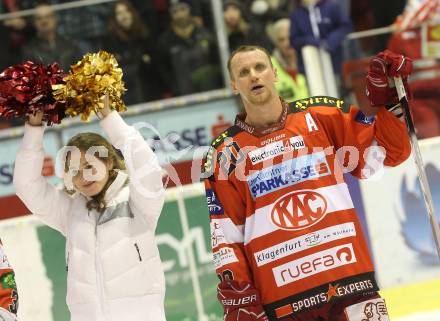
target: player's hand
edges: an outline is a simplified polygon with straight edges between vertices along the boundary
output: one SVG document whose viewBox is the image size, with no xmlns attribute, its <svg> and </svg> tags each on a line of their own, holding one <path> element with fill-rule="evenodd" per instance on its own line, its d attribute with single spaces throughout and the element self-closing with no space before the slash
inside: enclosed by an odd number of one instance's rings
<svg viewBox="0 0 440 321">
<path fill-rule="evenodd" d="M 28 117 L 28 123 L 33 126 L 41 126 L 42 124 L 43 117 L 43 113 L 42 111 L 38 111 L 34 113 L 36 114 L 30 114 Z"/>
<path fill-rule="evenodd" d="M 387 69 L 387 75 L 390 77 L 401 77 L 405 78 L 411 74 L 413 67 L 412 63 L 412 59 L 400 54 L 397 54 L 389 50 L 384 51 L 379 53 L 376 57 L 384 61 L 386 65 Z"/>
<path fill-rule="evenodd" d="M 367 88 L 366 93 L 372 106 L 381 106 L 385 105 L 389 106 L 398 104 L 399 102 L 397 94 L 392 77 L 402 77 L 405 88 L 408 98 L 411 98 L 411 92 L 408 84 L 407 79 L 412 70 L 412 60 L 405 56 L 396 54 L 388 50 L 386 50 L 375 56 L 370 62 L 367 78 Z"/>
<path fill-rule="evenodd" d="M 226 280 L 219 283 L 217 290 L 218 294 L 217 296 L 224 309 L 224 321 L 268 321 L 268 319 L 261 304 L 258 291 L 249 283 L 243 283 L 239 284 L 238 282 L 230 280 Z"/>
</svg>

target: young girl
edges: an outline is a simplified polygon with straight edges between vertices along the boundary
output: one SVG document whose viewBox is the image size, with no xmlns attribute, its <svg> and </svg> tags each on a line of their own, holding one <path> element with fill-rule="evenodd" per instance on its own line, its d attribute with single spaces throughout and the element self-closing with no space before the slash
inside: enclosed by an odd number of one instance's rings
<svg viewBox="0 0 440 321">
<path fill-rule="evenodd" d="M 71 321 L 165 321 L 164 306 L 165 285 L 163 271 L 154 235 L 156 226 L 164 201 L 164 193 L 161 168 L 156 157 L 138 131 L 127 125 L 116 111 L 110 111 L 108 97 L 104 102 L 100 124 L 109 137 L 111 144 L 97 134 L 88 133 L 75 135 L 67 144 L 66 161 L 66 190 L 58 190 L 40 175 L 44 158 L 42 114 L 31 116 L 25 126 L 25 134 L 15 162 L 14 181 L 16 192 L 28 208 L 46 224 L 59 231 L 66 237 L 67 287 L 67 302 L 71 315 Z M 123 153 L 124 161 L 119 155 L 115 147 Z"/>
</svg>

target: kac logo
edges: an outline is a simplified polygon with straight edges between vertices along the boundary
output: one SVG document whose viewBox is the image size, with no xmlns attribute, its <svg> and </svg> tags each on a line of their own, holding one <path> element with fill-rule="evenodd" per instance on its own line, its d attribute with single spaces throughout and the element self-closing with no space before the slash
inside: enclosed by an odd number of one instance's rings
<svg viewBox="0 0 440 321">
<path fill-rule="evenodd" d="M 324 196 L 314 191 L 309 191 L 297 191 L 284 196 L 277 200 L 272 210 L 271 217 L 273 224 L 282 229 L 289 230 L 300 230 L 311 226 L 317 223 L 325 217 L 327 209 L 327 202 Z"/>
</svg>

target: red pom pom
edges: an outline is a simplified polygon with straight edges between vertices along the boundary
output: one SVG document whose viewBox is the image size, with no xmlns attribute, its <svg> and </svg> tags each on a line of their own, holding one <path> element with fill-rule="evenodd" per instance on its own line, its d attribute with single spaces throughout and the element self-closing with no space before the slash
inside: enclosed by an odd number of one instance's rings
<svg viewBox="0 0 440 321">
<path fill-rule="evenodd" d="M 41 110 L 44 114 L 43 118 L 49 126 L 53 123 L 60 123 L 65 116 L 65 106 L 63 102 L 57 102 L 54 98 L 52 92 L 52 85 L 63 84 L 63 78 L 66 74 L 59 68 L 58 64 L 44 65 L 28 61 L 6 68 L 0 75 L 0 115 L 7 118 L 18 117 L 23 117 Z"/>
</svg>

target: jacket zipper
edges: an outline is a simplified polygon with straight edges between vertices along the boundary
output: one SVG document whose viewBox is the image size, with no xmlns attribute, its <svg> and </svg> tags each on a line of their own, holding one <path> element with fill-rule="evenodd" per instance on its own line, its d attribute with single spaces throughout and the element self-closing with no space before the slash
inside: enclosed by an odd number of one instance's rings
<svg viewBox="0 0 440 321">
<path fill-rule="evenodd" d="M 101 318 L 104 320 L 107 320 L 107 317 L 105 309 L 104 296 L 104 288 L 102 279 L 102 275 L 103 273 L 99 258 L 100 256 L 100 248 L 98 242 L 98 228 L 97 223 L 96 221 L 95 230 L 95 254 L 96 274 L 96 278 L 98 294 L 99 309 L 101 314 Z"/>
<path fill-rule="evenodd" d="M 139 260 L 140 261 L 142 262 L 142 258 L 140 252 L 139 247 L 137 243 L 134 243 L 134 245 L 136 249 L 138 254 Z"/>
</svg>

